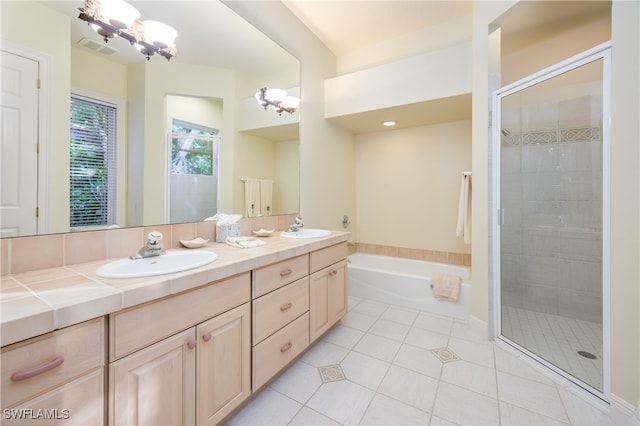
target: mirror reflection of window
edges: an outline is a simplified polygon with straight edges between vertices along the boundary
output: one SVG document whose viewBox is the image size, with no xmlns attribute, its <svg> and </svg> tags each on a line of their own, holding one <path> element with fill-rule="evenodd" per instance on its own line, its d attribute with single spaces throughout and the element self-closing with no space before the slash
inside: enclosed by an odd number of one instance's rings
<svg viewBox="0 0 640 426">
<path fill-rule="evenodd" d="M 117 160 L 116 154 L 117 148 L 116 120 L 117 110 L 115 105 L 75 95 L 70 99 L 70 227 L 74 229 L 87 229 L 87 227 L 104 227 L 116 224 Z"/>
<path fill-rule="evenodd" d="M 218 156 L 220 141 L 219 130 L 209 127 L 176 119 L 172 119 L 170 142 L 169 212 L 170 222 L 183 222 L 200 221 L 207 217 L 212 216 L 217 212 L 218 184 Z"/>
</svg>

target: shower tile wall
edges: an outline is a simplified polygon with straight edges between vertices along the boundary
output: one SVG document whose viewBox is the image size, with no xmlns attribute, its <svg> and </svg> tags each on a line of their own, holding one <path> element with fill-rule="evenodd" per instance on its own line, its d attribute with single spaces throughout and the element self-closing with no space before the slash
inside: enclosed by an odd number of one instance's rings
<svg viewBox="0 0 640 426">
<path fill-rule="evenodd" d="M 502 206 L 504 210 L 504 223 L 501 228 L 502 240 L 502 303 L 512 307 L 571 317 L 588 321 L 602 322 L 601 278 L 602 228 L 602 187 L 601 96 L 588 96 L 553 103 L 539 104 L 503 111 L 503 127 L 510 133 L 502 136 L 501 164 Z"/>
</svg>

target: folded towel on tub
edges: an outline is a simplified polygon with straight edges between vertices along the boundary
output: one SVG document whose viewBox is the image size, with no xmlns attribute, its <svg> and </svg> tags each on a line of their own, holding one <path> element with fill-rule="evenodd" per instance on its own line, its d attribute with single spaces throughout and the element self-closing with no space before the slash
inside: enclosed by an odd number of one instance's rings
<svg viewBox="0 0 640 426">
<path fill-rule="evenodd" d="M 459 295 L 462 282 L 462 278 L 458 276 L 442 274 L 435 274 L 432 278 L 433 295 L 438 300 L 457 302 Z"/>
</svg>

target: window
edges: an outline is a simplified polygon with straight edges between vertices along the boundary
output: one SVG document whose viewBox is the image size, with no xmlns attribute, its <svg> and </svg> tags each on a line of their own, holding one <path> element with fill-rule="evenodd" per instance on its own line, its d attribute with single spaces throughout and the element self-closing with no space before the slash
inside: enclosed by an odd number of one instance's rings
<svg viewBox="0 0 640 426">
<path fill-rule="evenodd" d="M 203 126 L 174 119 L 172 124 L 171 145 L 171 174 L 191 174 L 198 175 L 217 176 L 217 143 L 219 130 Z"/>
<path fill-rule="evenodd" d="M 117 141 L 116 128 L 117 109 L 114 105 L 91 99 L 73 95 L 71 99 L 70 118 L 70 224 L 71 228 L 94 226 L 108 226 L 116 223 L 116 145 Z"/>
</svg>

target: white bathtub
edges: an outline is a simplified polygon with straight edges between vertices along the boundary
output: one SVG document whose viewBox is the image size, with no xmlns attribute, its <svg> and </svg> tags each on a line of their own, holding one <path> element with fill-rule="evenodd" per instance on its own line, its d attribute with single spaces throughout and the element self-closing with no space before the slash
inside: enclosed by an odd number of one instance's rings
<svg viewBox="0 0 640 426">
<path fill-rule="evenodd" d="M 467 281 L 471 275 L 468 267 L 400 258 L 358 253 L 348 256 L 348 292 L 350 296 L 373 300 L 460 319 L 468 319 L 470 310 L 470 297 L 471 285 Z M 461 277 L 463 281 L 458 302 L 439 301 L 433 297 L 431 287 L 433 275 L 438 273 L 456 275 Z"/>
</svg>

